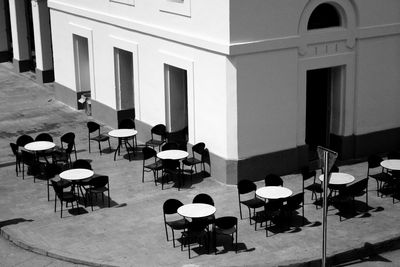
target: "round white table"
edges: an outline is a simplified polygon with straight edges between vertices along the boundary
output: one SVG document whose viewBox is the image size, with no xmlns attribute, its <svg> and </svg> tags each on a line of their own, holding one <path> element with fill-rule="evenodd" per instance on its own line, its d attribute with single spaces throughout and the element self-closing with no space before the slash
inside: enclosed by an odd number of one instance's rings
<svg viewBox="0 0 400 267">
<path fill-rule="evenodd" d="M 355 177 L 349 174 L 345 173 L 336 172 L 332 172 L 330 177 L 329 184 L 332 185 L 345 185 L 350 183 L 354 181 L 355 179 Z M 322 173 L 319 177 L 319 180 L 323 182 L 324 180 L 324 176 Z"/>
<path fill-rule="evenodd" d="M 262 187 L 256 190 L 256 195 L 262 198 L 267 199 L 279 199 L 286 198 L 292 195 L 293 194 L 292 190 L 289 189 L 285 187 L 279 186 L 265 186 L 267 187 Z"/>
<path fill-rule="evenodd" d="M 157 152 L 157 157 L 163 160 L 167 159 L 174 160 L 180 160 L 185 158 L 189 155 L 187 151 L 181 150 L 164 150 L 166 151 L 162 151 L 158 153 Z"/>
<path fill-rule="evenodd" d="M 134 129 L 116 129 L 109 132 L 108 135 L 115 138 L 118 138 L 118 145 L 116 150 L 114 154 L 114 162 L 116 159 L 116 154 L 120 155 L 120 148 L 122 141 L 124 141 L 126 150 L 127 150 L 129 161 L 131 160 L 129 151 L 128 146 L 130 147 L 134 154 L 135 156 L 135 150 L 128 141 L 127 138 L 131 138 L 135 136 L 137 133 L 138 132 Z"/>
<path fill-rule="evenodd" d="M 198 203 L 193 203 L 189 204 L 186 204 L 178 208 L 177 213 L 186 218 L 202 218 L 207 217 L 214 214 L 216 212 L 216 208 L 213 206 L 208 204 Z"/>
<path fill-rule="evenodd" d="M 52 142 L 46 141 L 35 141 L 30 143 L 29 143 L 24 146 L 24 149 L 35 152 L 48 150 L 54 148 L 55 146 L 56 145 Z"/>
<path fill-rule="evenodd" d="M 60 178 L 71 181 L 77 181 L 89 178 L 93 176 L 94 174 L 94 172 L 92 170 L 80 168 L 76 168 L 78 169 L 71 169 L 64 171 L 59 174 Z"/>
<path fill-rule="evenodd" d="M 388 160 L 384 160 L 380 163 L 382 167 L 389 170 L 400 171 L 400 160 L 398 159 L 392 159 Z"/>
</svg>

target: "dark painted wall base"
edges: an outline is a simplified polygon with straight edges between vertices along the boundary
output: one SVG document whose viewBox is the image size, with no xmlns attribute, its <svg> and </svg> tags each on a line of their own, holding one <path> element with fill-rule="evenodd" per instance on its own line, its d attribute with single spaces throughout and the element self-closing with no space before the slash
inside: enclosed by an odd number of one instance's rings
<svg viewBox="0 0 400 267">
<path fill-rule="evenodd" d="M 36 68 L 36 72 L 35 70 L 36 76 L 36 81 L 41 84 L 52 82 L 54 81 L 54 70 L 49 70 L 43 71 Z"/>
<path fill-rule="evenodd" d="M 127 118 L 131 118 L 134 119 L 135 117 L 135 110 L 133 109 L 122 110 L 118 111 L 112 108 L 97 101 L 92 99 L 91 101 L 92 115 L 94 119 L 104 122 L 108 125 L 115 129 L 118 128 L 118 123 L 122 120 Z"/>
<path fill-rule="evenodd" d="M 12 57 L 13 55 L 12 51 L 0 51 L 0 62 L 10 62 L 12 61 Z"/>
<path fill-rule="evenodd" d="M 60 101 L 73 108 L 78 109 L 78 101 L 77 92 L 76 92 L 71 89 L 60 84 L 56 82 L 54 84 L 55 91 L 55 95 L 56 99 Z"/>
<path fill-rule="evenodd" d="M 33 65 L 32 60 L 24 60 L 20 61 L 14 58 L 13 61 L 14 68 L 15 72 L 19 73 L 33 70 Z"/>
</svg>

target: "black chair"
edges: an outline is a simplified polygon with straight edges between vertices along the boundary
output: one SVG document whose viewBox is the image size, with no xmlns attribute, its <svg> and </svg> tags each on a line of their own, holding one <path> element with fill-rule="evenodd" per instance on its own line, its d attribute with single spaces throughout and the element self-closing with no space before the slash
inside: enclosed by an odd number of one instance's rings
<svg viewBox="0 0 400 267">
<path fill-rule="evenodd" d="M 35 140 L 30 136 L 25 134 L 20 136 L 19 136 L 16 141 L 17 146 L 19 147 L 23 147 L 27 144 L 32 142 Z"/>
<path fill-rule="evenodd" d="M 143 147 L 142 151 L 143 155 L 143 159 L 142 180 L 142 184 L 144 181 L 144 173 L 147 172 L 153 172 L 154 180 L 155 185 L 157 185 L 158 173 L 158 171 L 162 170 L 162 161 L 157 159 L 156 155 L 157 153 L 153 148 L 149 147 Z"/>
<path fill-rule="evenodd" d="M 72 149 L 71 153 L 74 152 L 75 156 L 75 160 L 77 160 L 77 155 L 75 141 L 75 134 L 73 132 L 69 132 L 61 136 L 60 140 L 61 142 L 61 147 L 63 151 L 65 143 L 68 148 L 69 143 L 70 144 L 72 144 Z M 71 158 L 70 161 L 71 163 Z"/>
<path fill-rule="evenodd" d="M 194 241 L 200 245 L 198 246 L 206 246 L 207 253 L 209 253 L 209 235 L 208 226 L 206 222 L 202 220 L 192 220 L 191 222 L 187 222 L 181 238 L 183 241 L 181 244 L 181 250 L 183 250 L 183 247 L 187 245 L 188 247 L 188 254 L 190 260 L 191 258 L 191 250 L 190 246 Z"/>
<path fill-rule="evenodd" d="M 245 205 L 248 208 L 250 225 L 251 225 L 251 220 L 254 219 L 255 221 L 255 225 L 257 222 L 255 216 L 256 216 L 255 211 L 258 208 L 264 207 L 265 203 L 265 201 L 260 199 L 256 197 L 255 192 L 257 188 L 256 184 L 254 182 L 245 179 L 238 182 L 237 186 L 238 192 L 240 218 L 243 219 L 242 214 L 241 205 Z M 241 195 L 246 195 L 246 199 L 244 200 L 241 199 Z M 251 212 L 251 208 L 253 211 L 253 217 L 251 213 Z"/>
<path fill-rule="evenodd" d="M 288 196 L 286 204 L 282 206 L 282 211 L 289 215 L 287 216 L 291 219 L 291 215 L 297 210 L 301 208 L 302 210 L 302 222 L 303 226 L 305 222 L 304 213 L 304 192 L 301 192 L 297 194 L 289 197 Z"/>
<path fill-rule="evenodd" d="M 193 198 L 192 203 L 200 203 L 207 204 L 213 206 L 215 206 L 214 201 L 210 195 L 203 193 L 199 193 L 201 194 L 198 194 Z M 196 219 L 197 220 L 204 220 L 207 224 L 208 226 L 214 223 L 215 217 L 214 215 L 210 215 L 210 216 L 204 218 Z M 193 220 L 195 220 L 194 218 Z"/>
<path fill-rule="evenodd" d="M 217 253 L 217 236 L 220 235 L 229 235 L 232 239 L 232 247 L 234 244 L 234 240 L 235 242 L 235 253 L 237 253 L 238 224 L 238 220 L 236 217 L 232 216 L 224 216 L 226 217 L 222 217 L 215 219 L 214 230 L 213 228 L 214 239 L 213 237 L 214 243 L 214 250 L 216 255 Z"/>
<path fill-rule="evenodd" d="M 120 121 L 118 127 L 120 129 L 136 129 L 135 122 L 133 119 L 128 118 Z M 134 140 L 133 141 L 133 152 L 135 156 L 135 148 L 137 148 L 137 138 L 135 134 L 133 137 L 123 138 L 118 138 L 120 139 L 119 141 L 125 142 L 129 142 L 130 139 Z"/>
<path fill-rule="evenodd" d="M 151 139 L 147 141 L 146 140 L 145 146 L 149 146 L 154 148 L 157 147 L 158 147 L 159 152 L 161 147 L 166 141 L 166 126 L 163 124 L 158 124 L 151 128 Z"/>
<path fill-rule="evenodd" d="M 92 177 L 85 179 L 76 181 L 73 183 L 77 188 L 78 186 L 78 190 L 77 192 L 79 198 L 79 192 L 80 192 L 84 200 L 85 205 L 86 207 L 86 197 L 84 196 L 87 196 L 88 188 L 90 186 L 91 180 L 94 178 Z M 84 159 L 79 159 L 72 163 L 72 169 L 76 169 L 80 168 L 83 169 L 87 169 L 92 170 L 92 166 L 91 166 L 90 162 Z M 74 185 L 72 191 L 74 191 Z M 85 192 L 84 194 L 83 190 L 84 188 Z"/>
<path fill-rule="evenodd" d="M 368 177 L 349 185 L 343 190 L 334 198 L 336 203 L 338 203 L 344 206 L 344 207 L 348 207 L 351 206 L 353 211 L 356 212 L 355 198 L 358 197 L 362 196 L 365 194 L 366 197 L 365 202 L 365 211 L 369 210 L 368 209 Z M 340 217 L 340 221 L 342 218 L 342 213 L 339 212 Z M 351 202 L 351 205 L 347 205 L 348 202 Z"/>
<path fill-rule="evenodd" d="M 103 134 L 100 132 L 100 128 L 101 128 L 99 124 L 93 121 L 88 121 L 90 122 L 87 122 L 88 133 L 89 153 L 91 153 L 91 144 L 90 146 L 91 141 L 94 141 L 98 143 L 99 151 L 100 151 L 100 155 L 102 154 L 101 143 L 107 141 L 109 145 L 109 150 L 111 151 L 110 139 L 108 135 Z"/>
<path fill-rule="evenodd" d="M 387 154 L 387 158 L 390 159 L 400 159 L 400 152 L 398 151 L 391 151 Z"/>
<path fill-rule="evenodd" d="M 74 145 L 73 143 L 68 143 L 66 149 L 59 149 L 53 152 L 52 157 L 52 159 L 53 163 L 57 164 L 62 163 L 66 165 L 68 167 L 72 165 L 71 153 L 72 153 Z"/>
<path fill-rule="evenodd" d="M 317 199 L 317 192 L 320 196 L 321 199 L 322 197 L 323 189 L 321 183 L 316 182 L 316 171 L 314 170 L 310 170 L 308 166 L 301 168 L 302 182 L 302 192 L 304 193 L 306 189 L 310 191 L 311 191 L 312 195 L 311 200 L 316 199 Z M 305 187 L 305 182 L 312 179 L 312 183 L 306 186 Z"/>
<path fill-rule="evenodd" d="M 379 164 L 384 160 L 380 156 L 375 154 L 368 157 L 367 177 L 375 179 L 377 184 L 377 196 L 379 196 L 379 191 L 380 193 L 384 185 L 390 183 L 392 179 L 391 175 L 383 171 L 383 167 Z"/>
<path fill-rule="evenodd" d="M 182 174 L 180 166 L 180 162 L 178 160 L 174 160 L 166 159 L 167 160 L 162 160 L 162 175 L 161 179 L 162 189 L 163 191 L 164 184 L 176 178 L 178 186 L 178 190 L 180 190 L 181 184 Z"/>
<path fill-rule="evenodd" d="M 30 174 L 34 177 L 34 183 L 36 178 L 36 177 L 39 173 L 40 174 L 41 167 L 39 163 L 36 159 L 35 154 L 24 150 L 22 150 L 21 152 L 21 156 L 22 170 L 23 178 L 24 180 L 25 172 L 25 166 L 27 166 L 27 169 Z"/>
<path fill-rule="evenodd" d="M 104 205 L 104 193 L 107 192 L 108 200 L 108 207 L 110 207 L 110 194 L 109 177 L 104 175 L 100 175 L 102 176 L 96 176 L 90 179 L 87 183 L 89 187 L 88 187 L 87 191 L 86 191 L 89 197 L 92 211 L 93 211 L 93 195 L 95 195 L 96 196 L 96 200 L 97 202 L 97 195 L 101 194 L 102 196 L 102 201 Z"/>
<path fill-rule="evenodd" d="M 74 192 L 69 191 L 65 192 L 61 186 L 55 181 L 51 180 L 51 183 L 54 189 L 56 197 L 55 198 L 54 212 L 56 212 L 57 198 L 60 200 L 61 206 L 61 213 L 60 217 L 62 218 L 63 206 L 63 202 L 66 202 L 66 207 L 68 207 L 68 204 L 71 203 L 73 209 L 74 207 L 73 203 L 76 202 L 76 206 L 79 207 L 77 199 L 73 193 Z"/>
<path fill-rule="evenodd" d="M 60 174 L 62 170 L 61 167 L 56 164 L 46 164 L 45 168 L 44 169 L 44 179 L 46 180 L 47 184 L 47 196 L 49 202 L 50 200 L 50 180 L 56 177 L 56 175 Z M 67 183 L 58 183 L 59 186 L 65 188 L 67 184 L 69 182 L 67 181 L 66 181 Z M 70 183 L 69 184 L 70 186 Z"/>
<path fill-rule="evenodd" d="M 165 143 L 161 148 L 162 151 L 170 150 L 179 149 L 179 147 L 177 143 L 173 142 L 167 142 L 169 143 Z"/>
<path fill-rule="evenodd" d="M 172 233 L 173 247 L 175 247 L 175 240 L 174 231 L 183 230 L 184 230 L 188 222 L 187 220 L 179 216 L 176 210 L 183 205 L 183 203 L 176 199 L 169 199 L 164 202 L 163 207 L 163 211 L 164 223 L 167 241 L 169 241 L 168 232 L 167 226 L 171 228 Z"/>
<path fill-rule="evenodd" d="M 187 158 L 182 161 L 183 165 L 185 166 L 189 166 L 190 168 L 189 172 L 190 172 L 191 178 L 192 180 L 193 171 L 193 167 L 195 171 L 197 174 L 197 165 L 201 164 L 202 166 L 201 165 L 203 172 L 205 169 L 203 159 L 204 150 L 205 148 L 205 144 L 202 142 L 195 144 L 192 148 L 192 157 Z"/>
<path fill-rule="evenodd" d="M 13 154 L 15 158 L 15 164 L 16 176 L 18 176 L 18 174 L 21 170 L 21 166 L 20 166 L 22 154 L 19 150 L 18 152 L 18 148 L 17 144 L 13 143 L 10 143 L 10 146 Z"/>
<path fill-rule="evenodd" d="M 42 157 L 48 165 L 48 162 L 49 164 L 48 157 L 52 158 L 53 152 L 52 148 L 51 150 L 46 151 L 42 151 L 36 152 L 36 155 L 38 159 L 39 161 Z M 42 141 L 53 142 L 53 137 L 48 133 L 41 133 L 35 137 L 35 141 Z"/>
<path fill-rule="evenodd" d="M 77 160 L 77 155 L 75 141 L 75 134 L 72 132 L 68 132 L 60 137 L 60 139 L 61 147 L 56 148 L 56 149 L 53 153 L 53 162 L 55 163 L 62 162 L 69 166 L 73 165 L 72 164 L 71 153 L 74 152 L 75 156 L 75 160 Z"/>
<path fill-rule="evenodd" d="M 265 184 L 265 186 L 283 186 L 283 181 L 281 177 L 275 174 L 267 174 L 264 180 Z"/>
</svg>

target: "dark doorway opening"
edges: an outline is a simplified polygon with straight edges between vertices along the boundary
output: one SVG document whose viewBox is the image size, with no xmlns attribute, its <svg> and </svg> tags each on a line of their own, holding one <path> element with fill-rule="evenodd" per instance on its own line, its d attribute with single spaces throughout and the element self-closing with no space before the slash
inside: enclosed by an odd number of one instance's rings
<svg viewBox="0 0 400 267">
<path fill-rule="evenodd" d="M 307 71 L 306 99 L 306 127 L 305 142 L 309 147 L 309 159 L 313 160 L 317 158 L 316 148 L 320 145 L 328 148 L 330 147 L 331 117 L 331 105 L 332 93 L 332 68 L 324 68 Z"/>
<path fill-rule="evenodd" d="M 26 16 L 27 30 L 27 38 L 30 56 L 31 63 L 30 66 L 30 70 L 35 73 L 36 67 L 36 56 L 34 38 L 34 31 L 33 22 L 32 9 L 31 2 L 26 0 L 25 5 Z"/>
</svg>

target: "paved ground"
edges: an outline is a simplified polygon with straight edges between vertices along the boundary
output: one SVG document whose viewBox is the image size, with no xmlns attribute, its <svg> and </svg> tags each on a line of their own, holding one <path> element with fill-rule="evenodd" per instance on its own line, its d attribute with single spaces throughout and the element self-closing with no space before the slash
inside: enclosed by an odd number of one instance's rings
<svg viewBox="0 0 400 267">
<path fill-rule="evenodd" d="M 195 177 L 193 184 L 186 183 L 185 188 L 179 191 L 170 184 L 164 190 L 154 185 L 150 174 L 146 174 L 145 183 L 141 183 L 141 154 L 139 149 L 134 160 L 128 161 L 125 154 L 113 161 L 113 151 L 105 150 L 101 157 L 97 150 L 88 153 L 86 122 L 90 119 L 83 111 L 76 111 L 54 100 L 54 92 L 51 86 L 41 87 L 29 79 L 12 73 L 9 64 L 0 64 L 0 71 L 0 196 L 0 220 L 2 236 L 31 251 L 76 263 L 97 266 L 281 266 L 315 262 L 320 258 L 322 231 L 321 223 L 322 210 L 316 208 L 311 201 L 311 194 L 306 192 L 305 216 L 307 224 L 300 227 L 300 214 L 294 220 L 290 231 L 279 232 L 273 227 L 266 238 L 264 228 L 255 231 L 246 218 L 239 221 L 239 253 L 235 253 L 226 242 L 219 242 L 219 255 L 207 254 L 202 250 L 194 249 L 193 258 L 189 260 L 187 252 L 172 247 L 172 243 L 166 241 L 162 213 L 162 203 L 169 198 L 176 198 L 185 203 L 190 203 L 195 195 L 203 192 L 212 196 L 215 202 L 217 217 L 228 215 L 239 216 L 236 187 L 219 183 L 215 177 Z M 24 133 L 34 136 L 42 132 L 50 132 L 58 144 L 60 135 L 70 131 L 75 132 L 79 159 L 90 159 L 95 172 L 109 175 L 111 190 L 111 209 L 103 205 L 95 206 L 95 210 L 81 208 L 79 215 L 72 209 L 61 220 L 59 210 L 54 214 L 54 194 L 47 202 L 46 183 L 40 180 L 34 183 L 31 175 L 23 179 L 15 174 L 14 159 L 9 146 L 20 135 Z M 367 251 L 378 250 L 398 243 L 400 232 L 397 224 L 400 213 L 399 203 L 393 204 L 390 197 L 380 198 L 376 197 L 376 185 L 374 181 L 369 182 L 369 212 L 364 214 L 339 220 L 338 211 L 332 206 L 329 211 L 328 254 L 336 259 L 349 255 L 361 255 Z M 366 176 L 366 162 L 341 167 L 340 171 L 353 174 L 358 181 Z M 301 191 L 301 177 L 297 174 L 284 176 L 284 184 L 296 193 Z M 365 202 L 365 197 L 360 197 L 358 204 Z M 112 140 L 112 146 L 116 148 L 116 140 Z M 261 187 L 262 182 L 256 184 Z"/>
</svg>

